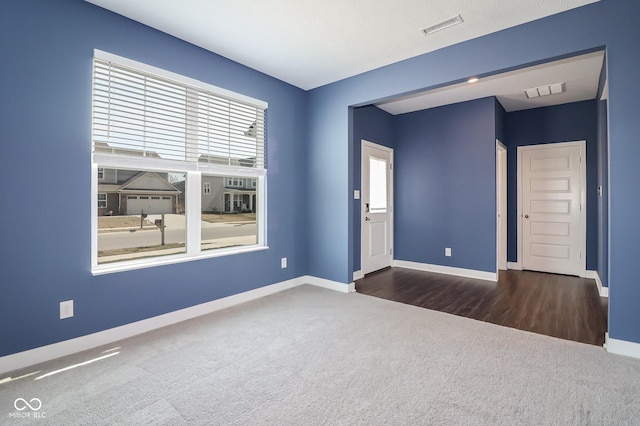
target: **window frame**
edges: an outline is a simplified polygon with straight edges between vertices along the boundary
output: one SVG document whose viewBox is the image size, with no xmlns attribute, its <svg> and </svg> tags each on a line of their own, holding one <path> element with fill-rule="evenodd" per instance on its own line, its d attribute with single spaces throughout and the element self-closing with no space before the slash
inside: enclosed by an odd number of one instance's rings
<svg viewBox="0 0 640 426">
<path fill-rule="evenodd" d="M 268 249 L 266 224 L 267 220 L 267 204 L 266 134 L 265 137 L 265 165 L 261 168 L 246 167 L 239 165 L 227 165 L 194 161 L 186 161 L 149 157 L 124 156 L 116 153 L 96 151 L 92 148 L 91 167 L 91 274 L 98 275 L 185 262 L 264 250 Z M 163 255 L 148 258 L 127 260 L 110 263 L 98 264 L 98 182 L 98 169 L 127 169 L 145 171 L 185 173 L 185 218 L 186 222 L 185 241 L 186 253 Z M 202 175 L 212 175 L 226 178 L 230 176 L 240 179 L 256 179 L 256 212 L 257 244 L 201 251 L 201 215 Z M 253 104 L 265 109 L 265 122 L 268 104 L 262 101 L 145 64 L 95 49 L 94 57 L 107 60 L 145 72 L 174 80 L 178 82 L 202 88 L 218 95 Z"/>
<path fill-rule="evenodd" d="M 98 208 L 98 209 L 103 208 L 105 209 L 108 208 L 108 197 L 107 193 L 102 192 L 98 192 L 97 196 Z M 104 206 L 102 206 L 101 207 L 100 202 L 104 202 Z M 102 201 L 99 197 L 104 196 L 104 198 Z"/>
</svg>

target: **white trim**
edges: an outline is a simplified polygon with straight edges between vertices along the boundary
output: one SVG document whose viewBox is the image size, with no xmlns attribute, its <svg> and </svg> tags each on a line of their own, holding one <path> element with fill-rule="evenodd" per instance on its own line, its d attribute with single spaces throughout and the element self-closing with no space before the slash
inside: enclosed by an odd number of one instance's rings
<svg viewBox="0 0 640 426">
<path fill-rule="evenodd" d="M 92 270 L 98 263 L 98 212 L 99 212 L 97 204 L 98 184 L 97 174 L 98 166 L 96 163 L 91 163 L 91 175 L 90 179 L 91 189 L 90 201 L 91 205 L 90 209 L 91 213 L 91 218 L 90 222 L 91 226 L 91 264 Z"/>
<path fill-rule="evenodd" d="M 216 86 L 202 81 L 146 64 L 97 49 L 94 49 L 94 57 L 105 61 L 114 62 L 120 65 L 138 70 L 199 88 L 213 92 L 219 95 L 224 96 L 239 101 L 249 103 L 264 109 L 268 109 L 268 103 L 245 95 L 222 88 Z"/>
<path fill-rule="evenodd" d="M 346 293 L 355 292 L 355 283 L 346 284 L 310 276 L 302 276 L 296 278 L 208 302 L 106 330 L 9 355 L 0 358 L 0 374 L 16 370 L 111 343 L 207 314 L 306 284 Z"/>
<path fill-rule="evenodd" d="M 355 281 L 363 278 L 364 276 L 362 270 L 358 270 L 353 273 L 353 280 Z"/>
<path fill-rule="evenodd" d="M 507 262 L 507 268 L 510 270 L 522 270 L 522 268 L 519 262 Z"/>
<path fill-rule="evenodd" d="M 587 184 L 586 167 L 586 140 L 579 140 L 577 141 L 561 142 L 544 144 L 520 146 L 517 147 L 517 241 L 518 259 L 523 262 L 523 225 L 522 221 L 523 211 L 522 184 L 523 186 L 522 175 L 523 171 L 522 166 L 522 151 L 552 148 L 566 148 L 576 146 L 580 148 L 580 155 L 582 160 L 580 164 L 580 200 L 583 207 L 580 215 L 581 249 L 583 254 L 582 259 L 582 266 L 579 276 L 586 277 L 586 225 L 587 205 L 586 182 Z"/>
<path fill-rule="evenodd" d="M 599 293 L 600 297 L 608 297 L 608 287 L 604 287 L 602 282 L 597 271 L 591 270 L 587 270 L 586 273 L 586 278 L 590 279 L 594 279 Z"/>
<path fill-rule="evenodd" d="M 494 282 L 498 282 L 498 274 L 494 272 L 489 272 L 453 267 L 413 262 L 409 261 L 395 260 L 393 262 L 393 266 L 422 271 L 438 273 L 463 277 L 485 280 Z"/>
<path fill-rule="evenodd" d="M 611 338 L 609 336 L 608 331 L 605 335 L 605 342 L 604 346 L 607 352 L 615 354 L 622 355 L 635 358 L 640 358 L 640 343 L 633 342 Z"/>
<path fill-rule="evenodd" d="M 508 179 L 507 174 L 508 166 L 507 162 L 508 156 L 508 152 L 506 146 L 498 139 L 496 139 L 496 165 L 495 163 L 496 171 L 496 248 L 496 271 L 499 271 L 501 262 L 500 253 L 501 240 L 504 240 L 504 252 L 505 258 L 503 260 L 507 268 L 508 246 L 507 234 L 506 229 L 501 238 L 500 220 L 501 208 L 501 202 L 504 207 L 505 212 L 507 212 L 507 192 L 506 187 L 503 195 L 501 189 L 504 181 L 505 188 Z M 504 156 L 504 172 L 502 174 L 500 157 Z M 505 224 L 505 229 L 508 226 L 506 220 L 508 219 L 505 214 L 504 222 Z M 502 181 L 499 177 L 504 174 Z"/>
<path fill-rule="evenodd" d="M 270 246 L 258 244 L 254 245 L 224 248 L 201 251 L 196 254 L 182 253 L 173 255 L 167 254 L 151 258 L 144 258 L 140 260 L 121 261 L 102 264 L 93 267 L 91 271 L 93 276 L 97 276 L 111 273 L 127 271 L 187 262 L 224 256 L 240 254 L 264 250 L 268 250 Z"/>
<path fill-rule="evenodd" d="M 343 283 L 325 279 L 307 275 L 307 276 L 302 277 L 306 283 L 312 285 L 328 289 L 344 293 L 350 293 L 355 292 L 355 283 L 352 282 L 348 284 Z"/>
<path fill-rule="evenodd" d="M 185 248 L 187 253 L 195 256 L 202 254 L 202 242 L 201 225 L 202 223 L 201 214 L 188 214 L 188 212 L 201 212 L 202 196 L 200 192 L 200 188 L 202 184 L 202 175 L 197 172 L 187 172 L 185 178 L 186 178 L 185 193 L 185 213 L 186 241 Z"/>
<path fill-rule="evenodd" d="M 102 152 L 93 152 L 92 157 L 93 163 L 100 165 L 100 168 L 126 169 L 131 170 L 150 171 L 167 170 L 173 172 L 181 172 L 198 171 L 208 175 L 225 177 L 231 175 L 242 177 L 257 178 L 265 176 L 267 172 L 267 168 L 255 168 L 205 163 L 188 162 L 176 160 L 148 157 L 138 157 Z"/>
</svg>

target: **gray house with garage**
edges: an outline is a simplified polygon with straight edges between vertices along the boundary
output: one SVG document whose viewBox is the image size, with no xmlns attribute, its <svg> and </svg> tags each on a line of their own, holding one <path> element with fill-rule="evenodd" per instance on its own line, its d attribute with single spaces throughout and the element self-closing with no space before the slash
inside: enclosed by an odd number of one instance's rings
<svg viewBox="0 0 640 426">
<path fill-rule="evenodd" d="M 183 192 L 170 182 L 167 173 L 150 172 L 118 169 L 98 168 L 98 215 L 129 215 L 174 213 L 181 213 L 178 203 L 178 196 Z"/>
</svg>

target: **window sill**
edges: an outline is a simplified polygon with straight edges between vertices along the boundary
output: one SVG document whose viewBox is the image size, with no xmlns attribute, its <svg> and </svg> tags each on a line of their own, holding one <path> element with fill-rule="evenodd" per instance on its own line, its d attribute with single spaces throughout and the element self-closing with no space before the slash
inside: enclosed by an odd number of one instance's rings
<svg viewBox="0 0 640 426">
<path fill-rule="evenodd" d="M 240 248 L 236 247 L 203 252 L 194 255 L 184 254 L 163 256 L 151 259 L 125 261 L 121 262 L 104 264 L 93 266 L 91 272 L 93 276 L 97 276 L 101 275 L 160 266 L 212 258 L 253 252 L 258 251 L 266 250 L 270 247 L 259 245 L 253 245 Z"/>
</svg>

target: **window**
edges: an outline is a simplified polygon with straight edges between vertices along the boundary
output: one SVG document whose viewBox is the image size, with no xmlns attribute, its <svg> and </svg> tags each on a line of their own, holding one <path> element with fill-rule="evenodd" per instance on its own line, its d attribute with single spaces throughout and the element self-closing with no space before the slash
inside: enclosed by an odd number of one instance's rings
<svg viewBox="0 0 640 426">
<path fill-rule="evenodd" d="M 236 177 L 228 177 L 227 180 L 227 186 L 230 187 L 242 187 L 242 178 Z"/>
<path fill-rule="evenodd" d="M 369 195 L 370 199 L 370 212 L 375 213 L 383 213 L 387 211 L 387 195 L 388 195 L 386 183 L 387 183 L 387 171 L 388 167 L 387 160 L 370 157 L 369 170 L 370 168 L 370 191 Z"/>
<path fill-rule="evenodd" d="M 256 190 L 240 190 L 236 193 L 231 194 L 221 185 L 227 178 L 217 176 L 203 175 L 202 180 L 211 183 L 211 187 L 215 188 L 209 197 L 203 198 L 201 208 L 201 250 L 205 251 L 233 247 L 258 244 L 259 239 L 258 216 L 256 212 L 257 203 Z M 222 232 L 220 224 L 224 227 Z"/>
<path fill-rule="evenodd" d="M 153 67 L 97 50 L 94 54 L 92 112 L 92 160 L 96 181 L 92 183 L 92 193 L 97 207 L 92 220 L 92 272 L 98 274 L 267 248 L 264 217 L 266 168 L 265 163 L 265 127 L 266 103 Z M 100 216 L 98 209 L 105 206 L 110 197 L 114 199 L 109 216 Z M 108 184 L 100 182 L 109 175 Z"/>
</svg>

